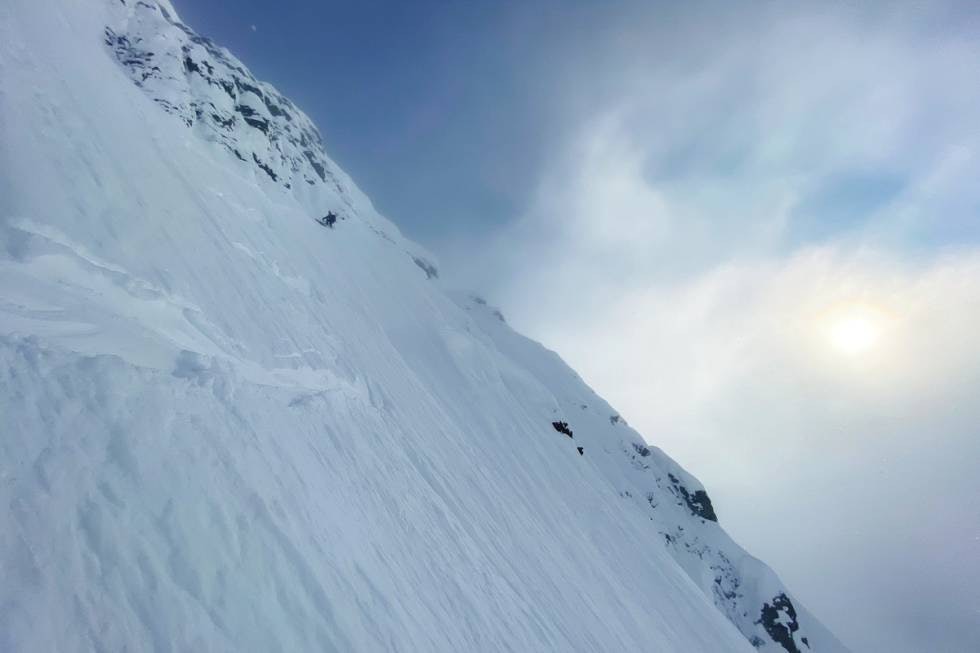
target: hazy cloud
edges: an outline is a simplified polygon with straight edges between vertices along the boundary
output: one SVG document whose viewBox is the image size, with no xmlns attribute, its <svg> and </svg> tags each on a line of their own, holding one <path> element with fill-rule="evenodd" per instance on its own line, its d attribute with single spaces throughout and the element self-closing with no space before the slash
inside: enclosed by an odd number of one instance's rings
<svg viewBox="0 0 980 653">
<path fill-rule="evenodd" d="M 980 506 L 980 407 L 974 398 L 980 385 L 980 89 L 976 81 L 980 47 L 977 18 L 970 5 L 824 4 L 803 9 L 775 4 L 680 8 L 636 7 L 600 16 L 586 12 L 573 20 L 573 35 L 590 21 L 588 41 L 557 37 L 529 67 L 543 77 L 560 135 L 524 214 L 489 238 L 439 249 L 466 255 L 446 262 L 504 306 L 512 323 L 556 349 L 648 437 L 687 465 L 716 495 L 722 521 L 739 540 L 773 566 L 854 650 L 974 650 L 980 642 Z M 851 357 L 831 345 L 834 312 L 858 305 L 876 310 L 880 342 L 865 354 Z"/>
</svg>

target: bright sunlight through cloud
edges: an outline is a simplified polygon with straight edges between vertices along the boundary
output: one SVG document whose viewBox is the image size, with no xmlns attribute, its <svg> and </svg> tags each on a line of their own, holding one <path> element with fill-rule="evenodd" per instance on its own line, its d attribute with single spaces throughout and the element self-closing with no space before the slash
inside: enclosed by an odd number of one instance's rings
<svg viewBox="0 0 980 653">
<path fill-rule="evenodd" d="M 865 353 L 875 347 L 880 339 L 882 328 L 882 318 L 878 312 L 865 306 L 851 306 L 839 311 L 831 318 L 828 333 L 830 342 L 835 349 L 847 355 L 857 355 Z"/>
</svg>

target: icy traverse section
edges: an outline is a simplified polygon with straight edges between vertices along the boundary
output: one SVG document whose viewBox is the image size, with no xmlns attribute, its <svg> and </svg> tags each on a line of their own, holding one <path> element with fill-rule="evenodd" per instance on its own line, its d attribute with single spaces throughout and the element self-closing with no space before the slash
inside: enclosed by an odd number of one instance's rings
<svg viewBox="0 0 980 653">
<path fill-rule="evenodd" d="M 323 150 L 317 130 L 299 110 L 227 52 L 184 26 L 169 2 L 142 0 L 7 0 L 0 5 L 0 339 L 0 651 L 656 651 L 843 651 L 767 568 L 737 547 L 719 527 L 708 491 L 660 451 L 647 445 L 554 354 L 509 330 L 502 314 L 481 301 L 445 294 L 432 259 L 383 218 Z M 330 210 L 340 216 L 334 225 L 316 224 Z"/>
</svg>

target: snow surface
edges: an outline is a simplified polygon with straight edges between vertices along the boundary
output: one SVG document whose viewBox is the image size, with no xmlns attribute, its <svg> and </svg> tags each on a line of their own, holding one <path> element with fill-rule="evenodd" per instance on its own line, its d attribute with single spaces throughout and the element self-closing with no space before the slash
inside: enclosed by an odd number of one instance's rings
<svg viewBox="0 0 980 653">
<path fill-rule="evenodd" d="M 557 356 L 509 329 L 500 313 L 475 296 L 446 294 L 428 254 L 402 237 L 326 154 L 312 122 L 270 86 L 256 81 L 235 57 L 182 25 L 171 4 L 130 0 L 6 0 L 0 4 L 0 553 L 0 651 L 370 651 L 748 651 L 845 651 L 763 563 L 746 554 L 719 527 L 702 486 L 658 449 L 649 446 Z M 343 218 L 330 230 L 315 223 L 330 209 Z"/>
</svg>

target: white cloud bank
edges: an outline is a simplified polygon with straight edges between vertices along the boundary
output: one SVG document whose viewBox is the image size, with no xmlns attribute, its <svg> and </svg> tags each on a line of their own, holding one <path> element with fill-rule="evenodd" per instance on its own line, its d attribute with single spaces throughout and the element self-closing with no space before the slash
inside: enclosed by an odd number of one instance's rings
<svg viewBox="0 0 980 653">
<path fill-rule="evenodd" d="M 980 86 L 976 82 L 980 26 L 970 6 L 852 4 L 799 9 L 767 4 L 737 11 L 638 9 L 597 24 L 588 45 L 559 43 L 538 69 L 560 89 L 546 85 L 569 138 L 557 149 L 526 212 L 491 241 L 464 247 L 466 262 L 448 261 L 504 306 L 512 323 L 557 350 L 650 439 L 698 475 L 715 497 L 721 520 L 743 544 L 771 564 L 840 637 L 859 651 L 980 650 L 980 217 Z M 867 352 L 851 356 L 832 347 L 828 314 L 855 303 L 873 307 L 881 337 Z"/>
<path fill-rule="evenodd" d="M 698 474 L 713 493 L 722 521 L 741 542 L 780 571 L 793 588 L 858 650 L 971 650 L 966 643 L 980 641 L 977 610 L 980 605 L 980 401 L 980 252 L 966 252 L 911 266 L 867 252 L 845 253 L 833 248 L 815 248 L 779 260 L 725 265 L 687 283 L 644 288 L 619 296 L 599 311 L 558 322 L 534 315 L 528 326 L 559 351 L 648 437 Z M 835 309 L 857 303 L 874 306 L 883 314 L 880 339 L 867 353 L 849 354 L 835 349 L 827 331 Z"/>
</svg>

